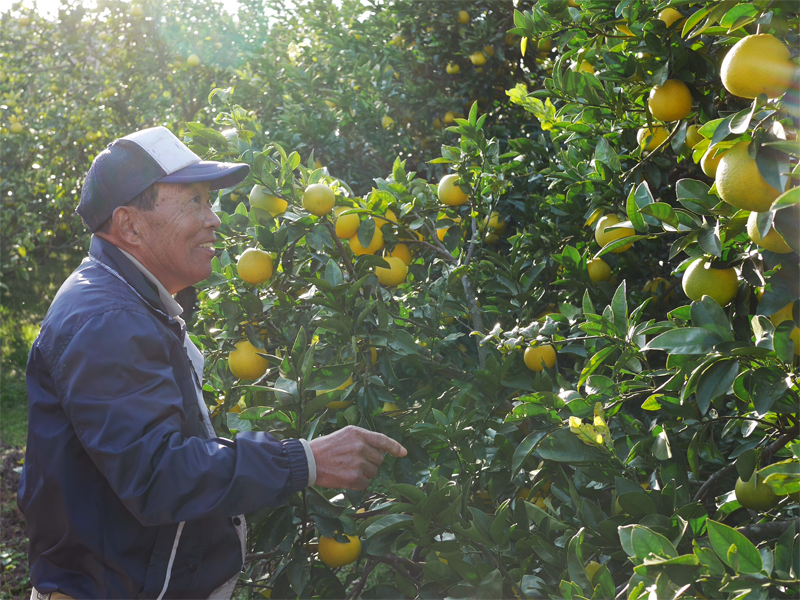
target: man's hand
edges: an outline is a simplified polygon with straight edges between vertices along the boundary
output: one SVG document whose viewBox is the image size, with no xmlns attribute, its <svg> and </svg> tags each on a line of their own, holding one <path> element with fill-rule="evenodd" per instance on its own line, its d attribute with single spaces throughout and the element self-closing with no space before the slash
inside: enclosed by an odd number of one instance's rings
<svg viewBox="0 0 800 600">
<path fill-rule="evenodd" d="M 403 446 L 385 435 L 353 426 L 348 426 L 336 432 L 313 440 L 309 443 L 316 462 L 317 477 L 316 485 L 329 488 L 364 489 L 368 486 L 369 480 L 375 477 L 386 452 L 399 457 L 404 457 L 408 453 Z"/>
</svg>

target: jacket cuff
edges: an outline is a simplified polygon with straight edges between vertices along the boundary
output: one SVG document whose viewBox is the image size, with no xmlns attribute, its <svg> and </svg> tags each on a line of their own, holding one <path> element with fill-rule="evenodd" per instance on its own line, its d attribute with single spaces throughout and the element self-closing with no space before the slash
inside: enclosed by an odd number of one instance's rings
<svg viewBox="0 0 800 600">
<path fill-rule="evenodd" d="M 308 486 L 309 478 L 309 468 L 305 450 L 302 443 L 295 438 L 290 440 L 285 440 L 281 442 L 284 451 L 289 460 L 291 484 L 290 492 L 296 492 L 304 489 Z"/>
</svg>

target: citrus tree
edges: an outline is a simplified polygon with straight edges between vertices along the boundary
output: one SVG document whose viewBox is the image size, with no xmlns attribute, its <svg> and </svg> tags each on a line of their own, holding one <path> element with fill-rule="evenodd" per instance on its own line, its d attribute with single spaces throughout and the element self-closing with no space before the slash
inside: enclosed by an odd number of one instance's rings
<svg viewBox="0 0 800 600">
<path fill-rule="evenodd" d="M 63 0 L 56 18 L 46 18 L 18 4 L 0 15 L 0 145 L 0 190 L 3 218 L 0 222 L 0 272 L 28 278 L 31 269 L 55 251 L 84 245 L 85 230 L 74 212 L 82 179 L 93 159 L 110 141 L 141 128 L 162 124 L 179 131 L 185 121 L 198 119 L 210 123 L 213 115 L 208 112 L 207 96 L 212 88 L 227 81 L 227 72 L 246 56 L 249 42 L 237 35 L 234 20 L 214 2 L 138 2 L 102 1 L 90 9 L 73 0 Z"/>
<path fill-rule="evenodd" d="M 424 166 L 399 156 L 384 173 L 364 172 L 346 179 L 348 155 L 330 149 L 331 169 L 313 162 L 324 145 L 272 135 L 256 95 L 240 106 L 242 88 L 217 90 L 217 128 L 189 123 L 189 141 L 198 152 L 250 162 L 252 174 L 238 189 L 222 191 L 215 207 L 223 222 L 213 276 L 203 284 L 195 338 L 206 350 L 206 396 L 220 430 L 264 429 L 280 437 L 312 437 L 353 424 L 387 433 L 410 449 L 407 458 L 388 461 L 367 492 L 305 491 L 286 506 L 255 515 L 246 590 L 276 597 L 721 597 L 791 597 L 798 593 L 798 385 L 798 231 L 796 65 L 789 49 L 797 40 L 797 14 L 781 3 L 542 1 L 513 8 L 500 3 L 448 5 L 456 25 L 481 30 L 483 17 L 506 9 L 513 22 L 492 40 L 516 35 L 518 82 L 486 113 L 476 101 L 441 134 L 441 152 Z M 373 20 L 403 20 L 410 7 L 399 3 L 352 26 L 366 32 Z M 290 94 L 295 114 L 323 115 L 322 108 Z M 333 134 L 346 149 L 348 141 L 341 129 Z"/>
</svg>

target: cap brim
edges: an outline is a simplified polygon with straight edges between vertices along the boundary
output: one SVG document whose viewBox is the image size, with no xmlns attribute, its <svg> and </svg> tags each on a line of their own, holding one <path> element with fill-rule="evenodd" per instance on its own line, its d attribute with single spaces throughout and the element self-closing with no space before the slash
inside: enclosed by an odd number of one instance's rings
<svg viewBox="0 0 800 600">
<path fill-rule="evenodd" d="M 249 165 L 240 163 L 225 163 L 213 161 L 201 161 L 183 168 L 159 180 L 158 183 L 183 183 L 210 182 L 210 190 L 217 190 L 235 186 L 246 178 L 249 171 Z"/>
</svg>

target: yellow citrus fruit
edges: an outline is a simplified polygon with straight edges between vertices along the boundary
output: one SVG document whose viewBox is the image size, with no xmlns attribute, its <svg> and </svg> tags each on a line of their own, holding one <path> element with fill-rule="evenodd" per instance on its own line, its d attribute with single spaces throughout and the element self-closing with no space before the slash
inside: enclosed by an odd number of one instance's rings
<svg viewBox="0 0 800 600">
<path fill-rule="evenodd" d="M 351 207 L 338 207 L 333 211 L 336 217 L 335 224 L 335 231 L 337 236 L 341 239 L 349 239 L 355 235 L 360 225 L 360 220 L 359 215 L 354 213 L 340 216 L 340 213 Z"/>
<path fill-rule="evenodd" d="M 591 226 L 601 217 L 603 212 L 601 208 L 596 208 L 591 214 L 587 220 L 585 224 L 587 226 Z"/>
<path fill-rule="evenodd" d="M 781 323 L 785 321 L 793 321 L 793 310 L 794 302 L 790 302 L 784 307 L 769 317 L 770 321 L 777 327 Z M 796 355 L 800 355 L 800 329 L 796 325 L 790 333 L 790 338 L 794 343 L 794 352 Z"/>
<path fill-rule="evenodd" d="M 500 236 L 496 233 L 492 232 L 488 232 L 484 237 L 484 241 L 488 244 L 494 244 L 500 241 Z"/>
<path fill-rule="evenodd" d="M 196 67 L 200 65 L 200 58 L 195 54 L 191 54 L 187 59 L 187 66 L 192 67 Z"/>
<path fill-rule="evenodd" d="M 669 132 L 665 127 L 657 126 L 638 129 L 637 138 L 637 142 L 646 151 L 653 151 L 665 141 L 669 136 Z"/>
<path fill-rule="evenodd" d="M 484 220 L 484 229 L 487 225 L 491 230 L 497 233 L 503 233 L 507 227 L 507 223 L 503 220 L 501 220 L 501 216 L 499 212 L 493 211 L 489 217 Z"/>
<path fill-rule="evenodd" d="M 537 346 L 531 346 L 525 349 L 523 359 L 526 366 L 533 371 L 543 371 L 545 366 L 551 369 L 556 363 L 556 352 L 554 348 L 548 344 Z"/>
<path fill-rule="evenodd" d="M 552 40 L 549 38 L 543 38 L 538 41 L 537 45 L 537 49 L 544 54 L 549 53 L 552 49 Z"/>
<path fill-rule="evenodd" d="M 720 162 L 725 152 L 717 153 L 717 148 L 709 148 L 704 154 L 700 162 L 701 169 L 706 175 L 712 179 L 716 177 L 716 173 Z"/>
<path fill-rule="evenodd" d="M 369 347 L 371 363 L 373 365 L 377 363 L 378 357 L 377 351 L 375 348 Z"/>
<path fill-rule="evenodd" d="M 749 480 L 745 482 L 741 478 L 737 478 L 735 485 L 735 495 L 738 502 L 744 507 L 748 509 L 760 512 L 765 512 L 773 508 L 778 504 L 779 498 L 769 486 L 765 484 L 763 478 L 754 471 Z"/>
<path fill-rule="evenodd" d="M 695 147 L 697 144 L 705 139 L 699 132 L 700 126 L 693 124 L 688 127 L 687 129 L 685 141 L 687 147 L 691 149 Z"/>
<path fill-rule="evenodd" d="M 388 115 L 384 115 L 381 122 L 383 129 L 387 129 L 391 128 L 394 124 L 394 120 L 389 116 Z"/>
<path fill-rule="evenodd" d="M 648 281 L 647 281 L 643 287 L 643 291 L 653 297 L 659 296 L 661 292 L 666 292 L 664 297 L 666 300 L 675 296 L 674 289 L 669 289 L 668 293 L 666 291 L 669 287 L 669 283 L 664 277 L 657 277 Z"/>
<path fill-rule="evenodd" d="M 705 295 L 709 296 L 721 306 L 725 306 L 735 298 L 738 288 L 738 278 L 734 268 L 720 269 L 712 268 L 710 261 L 701 259 L 696 261 L 689 266 L 684 273 L 682 281 L 682 286 L 688 298 L 694 301 L 699 301 Z"/>
<path fill-rule="evenodd" d="M 400 410 L 396 403 L 392 402 L 384 402 L 381 412 L 390 414 L 395 413 Z"/>
<path fill-rule="evenodd" d="M 9 128 L 10 132 L 16 134 L 22 133 L 23 129 L 24 129 L 23 126 L 20 122 L 16 121 L 12 123 L 11 124 Z"/>
<path fill-rule="evenodd" d="M 672 7 L 668 7 L 663 10 L 659 13 L 659 19 L 665 23 L 667 28 L 671 26 L 677 21 L 683 19 L 683 15 L 678 11 Z"/>
<path fill-rule="evenodd" d="M 274 217 L 284 213 L 289 203 L 285 200 L 272 195 L 268 194 L 266 189 L 256 183 L 251 190 L 249 196 L 249 201 L 251 208 L 257 208 L 268 212 Z"/>
<path fill-rule="evenodd" d="M 322 216 L 328 214 L 333 208 L 335 199 L 333 190 L 326 185 L 321 183 L 316 183 L 307 187 L 304 193 L 302 201 L 303 207 L 312 214 L 318 216 Z"/>
<path fill-rule="evenodd" d="M 592 582 L 594 576 L 600 569 L 602 565 L 595 561 L 591 561 L 586 565 L 585 570 L 586 574 L 590 582 Z"/>
<path fill-rule="evenodd" d="M 579 64 L 577 62 L 575 67 L 575 71 L 586 72 L 591 74 L 595 74 L 595 69 L 593 65 L 586 60 L 582 60 Z"/>
<path fill-rule="evenodd" d="M 130 15 L 136 18 L 141 18 L 143 15 L 143 11 L 140 5 L 132 5 L 129 10 Z"/>
<path fill-rule="evenodd" d="M 618 224 L 622 221 L 614 214 L 610 214 L 602 217 L 598 220 L 595 229 L 595 238 L 598 244 L 602 247 L 616 240 L 632 236 L 635 234 L 635 230 L 631 228 L 626 227 L 610 230 L 607 229 Z M 613 253 L 620 253 L 624 252 L 630 248 L 633 244 L 627 244 L 611 251 Z"/>
<path fill-rule="evenodd" d="M 484 55 L 482 51 L 478 51 L 468 56 L 473 65 L 478 66 L 482 66 L 486 64 L 487 60 L 486 56 Z"/>
<path fill-rule="evenodd" d="M 448 74 L 455 75 L 459 73 L 460 71 L 460 66 L 457 64 L 450 62 L 446 67 L 446 71 Z"/>
<path fill-rule="evenodd" d="M 389 256 L 399 258 L 408 266 L 413 260 L 413 256 L 412 252 L 407 245 L 402 243 L 397 243 Z"/>
<path fill-rule="evenodd" d="M 590 278 L 593 282 L 604 281 L 608 280 L 611 276 L 611 267 L 601 258 L 596 258 L 587 261 L 587 270 Z"/>
<path fill-rule="evenodd" d="M 735 44 L 727 53 L 721 67 L 721 76 L 724 87 L 733 95 L 745 98 L 754 98 L 762 93 L 771 98 L 779 97 L 788 90 L 794 77 L 795 70 L 790 51 L 783 42 L 770 34 L 748 35 Z"/>
<path fill-rule="evenodd" d="M 793 320 L 793 310 L 794 302 L 791 302 L 778 311 L 769 316 L 770 321 L 776 326 L 785 321 L 789 320 Z"/>
<path fill-rule="evenodd" d="M 465 24 L 469 23 L 470 19 L 470 16 L 468 12 L 464 10 L 460 10 L 457 16 L 457 20 L 459 24 Z"/>
<path fill-rule="evenodd" d="M 24 15 L 19 17 L 17 21 L 20 26 L 24 27 L 28 26 L 31 22 L 31 21 L 30 17 Z"/>
<path fill-rule="evenodd" d="M 324 536 L 320 536 L 318 548 L 319 556 L 320 560 L 327 566 L 331 568 L 337 568 L 351 563 L 357 560 L 361 552 L 361 543 L 359 537 L 346 535 L 349 543 L 339 542 L 334 538 Z"/>
<path fill-rule="evenodd" d="M 442 178 L 438 185 L 438 195 L 441 202 L 448 206 L 457 206 L 465 204 L 469 200 L 469 196 L 463 192 L 461 188 L 456 184 L 459 180 L 459 175 L 455 174 L 449 174 Z"/>
<path fill-rule="evenodd" d="M 350 238 L 349 243 L 351 250 L 355 255 L 360 256 L 366 254 L 372 254 L 384 247 L 384 237 L 380 228 L 376 227 L 374 231 L 372 239 L 369 245 L 365 248 L 358 239 L 357 233 Z"/>
<path fill-rule="evenodd" d="M 484 46 L 483 51 L 486 56 L 490 58 L 494 57 L 495 53 L 494 48 L 492 45 L 486 45 L 488 46 Z"/>
<path fill-rule="evenodd" d="M 432 122 L 432 126 L 436 129 L 441 129 L 443 126 L 441 121 L 437 116 Z"/>
<path fill-rule="evenodd" d="M 397 217 L 391 209 L 386 209 L 384 216 L 386 218 L 374 217 L 374 219 L 376 228 L 380 228 L 384 225 L 389 222 L 397 224 Z"/>
<path fill-rule="evenodd" d="M 437 227 L 436 233 L 439 240 L 443 242 L 447 232 L 453 225 L 442 225 L 441 227 Z M 442 216 L 436 221 L 442 221 L 445 219 L 447 219 L 454 222 L 456 226 L 460 224 L 462 220 L 461 217 L 450 218 Z"/>
<path fill-rule="evenodd" d="M 347 408 L 354 402 L 347 400 L 336 400 L 326 404 L 326 407 L 332 409 L 336 409 Z M 344 383 L 337 387 L 332 390 L 317 390 L 315 394 L 317 396 L 333 391 L 345 390 L 348 387 L 353 383 L 352 377 L 349 377 Z"/>
<path fill-rule="evenodd" d="M 269 254 L 263 250 L 251 248 L 246 250 L 240 257 L 237 263 L 237 271 L 238 275 L 241 280 L 254 285 L 258 285 L 267 281 L 272 277 L 273 271 L 273 261 Z"/>
<path fill-rule="evenodd" d="M 691 93 L 686 85 L 682 81 L 674 79 L 667 79 L 662 86 L 655 86 L 651 91 L 649 97 L 648 104 L 650 111 L 654 118 L 667 122 L 681 120 L 690 114 L 693 102 Z"/>
<path fill-rule="evenodd" d="M 771 226 L 767 235 L 762 238 L 759 233 L 757 223 L 758 212 L 751 212 L 747 222 L 747 231 L 751 240 L 759 246 L 767 250 L 780 254 L 784 254 L 792 252 L 792 250 L 776 230 Z"/>
<path fill-rule="evenodd" d="M 391 256 L 383 258 L 390 264 L 389 268 L 375 266 L 375 272 L 381 284 L 387 286 L 395 286 L 404 282 L 408 273 L 408 266 L 401 258 Z"/>
<path fill-rule="evenodd" d="M 748 151 L 749 142 L 744 141 L 735 145 L 724 154 L 717 169 L 716 178 L 716 188 L 719 195 L 724 201 L 737 208 L 758 212 L 764 212 L 770 209 L 772 202 L 782 193 L 770 185 L 760 174 L 756 161 L 749 156 Z"/>
<path fill-rule="evenodd" d="M 255 347 L 246 339 L 235 344 L 235 349 L 228 354 L 228 365 L 230 370 L 233 375 L 240 379 L 253 380 L 260 378 L 267 370 L 269 365 L 268 360 L 258 354 L 263 351 Z"/>
<path fill-rule="evenodd" d="M 443 116 L 443 121 L 445 124 L 449 124 L 454 122 L 455 118 L 455 113 L 452 111 L 446 111 L 444 118 Z"/>
</svg>

